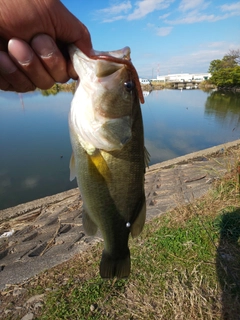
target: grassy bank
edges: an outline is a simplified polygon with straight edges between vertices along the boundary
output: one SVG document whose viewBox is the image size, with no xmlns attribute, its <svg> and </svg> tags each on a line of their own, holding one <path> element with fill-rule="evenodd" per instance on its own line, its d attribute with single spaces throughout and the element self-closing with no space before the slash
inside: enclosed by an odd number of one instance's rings
<svg viewBox="0 0 240 320">
<path fill-rule="evenodd" d="M 238 319 L 240 312 L 240 209 L 238 167 L 236 163 L 225 177 L 216 183 L 213 189 L 205 196 L 199 200 L 187 206 L 180 206 L 176 209 L 148 223 L 140 237 L 130 241 L 130 247 L 132 259 L 132 272 L 128 280 L 102 280 L 99 276 L 99 261 L 102 249 L 102 243 L 92 247 L 90 250 L 59 266 L 43 273 L 22 286 L 27 290 L 24 295 L 9 301 L 3 299 L 2 305 L 9 309 L 36 294 L 44 294 L 41 307 L 34 311 L 38 319 L 167 319 Z M 10 296 L 14 288 L 9 288 L 4 294 Z"/>
<path fill-rule="evenodd" d="M 170 82 L 154 83 L 154 82 L 150 84 L 152 85 L 145 85 L 141 84 L 142 90 L 145 91 L 159 90 L 166 89 L 178 89 L 174 87 L 175 85 L 174 83 Z M 204 91 L 208 91 L 213 89 L 217 87 L 216 86 L 211 84 L 210 83 L 206 81 L 202 81 L 201 83 L 198 83 L 198 88 Z M 186 83 L 181 83 L 183 84 L 179 86 L 179 90 L 181 88 L 183 88 L 184 90 Z"/>
</svg>

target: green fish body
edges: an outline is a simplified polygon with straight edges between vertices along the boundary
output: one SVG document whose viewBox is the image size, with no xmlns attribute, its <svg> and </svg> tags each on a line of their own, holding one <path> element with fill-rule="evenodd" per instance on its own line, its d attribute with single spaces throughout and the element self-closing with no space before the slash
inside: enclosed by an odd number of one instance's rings
<svg viewBox="0 0 240 320">
<path fill-rule="evenodd" d="M 113 61 L 107 61 L 101 57 L 92 59 L 86 56 L 78 49 L 72 45 L 70 49 L 70 54 L 74 67 L 80 78 L 71 106 L 69 117 L 69 123 L 70 135 L 73 153 L 70 163 L 70 175 L 72 180 L 76 176 L 83 201 L 83 225 L 87 234 L 94 235 L 99 227 L 104 240 L 104 248 L 100 265 L 100 274 L 102 278 L 124 278 L 129 276 L 130 270 L 130 254 L 128 246 L 129 233 L 134 237 L 140 234 L 145 223 L 146 211 L 145 195 L 144 191 L 145 153 L 142 116 L 140 106 L 138 93 L 132 77 L 132 71 L 127 64 Z M 114 57 L 129 57 L 130 53 L 129 48 L 110 53 Z"/>
</svg>

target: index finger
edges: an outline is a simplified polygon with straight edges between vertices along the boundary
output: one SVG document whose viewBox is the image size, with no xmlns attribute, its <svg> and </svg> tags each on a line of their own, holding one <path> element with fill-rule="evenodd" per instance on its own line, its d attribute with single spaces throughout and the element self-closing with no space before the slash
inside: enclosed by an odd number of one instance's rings
<svg viewBox="0 0 240 320">
<path fill-rule="evenodd" d="M 41 34 L 34 37 L 31 43 L 32 48 L 38 56 L 45 68 L 54 80 L 61 83 L 68 82 L 69 78 L 67 71 L 67 62 L 58 48 L 54 40 L 49 36 L 45 34 Z"/>
</svg>

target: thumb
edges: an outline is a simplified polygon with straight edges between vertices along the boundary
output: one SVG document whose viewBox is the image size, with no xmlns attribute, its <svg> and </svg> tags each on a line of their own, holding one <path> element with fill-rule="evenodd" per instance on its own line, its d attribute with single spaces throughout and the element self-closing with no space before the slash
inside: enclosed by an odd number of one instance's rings
<svg viewBox="0 0 240 320">
<path fill-rule="evenodd" d="M 88 56 L 90 55 L 92 48 L 91 36 L 86 26 L 82 23 L 59 1 L 57 4 L 57 8 L 52 8 L 54 9 L 50 11 L 54 13 L 55 28 L 56 40 L 66 43 L 73 43 L 82 51 Z"/>
</svg>

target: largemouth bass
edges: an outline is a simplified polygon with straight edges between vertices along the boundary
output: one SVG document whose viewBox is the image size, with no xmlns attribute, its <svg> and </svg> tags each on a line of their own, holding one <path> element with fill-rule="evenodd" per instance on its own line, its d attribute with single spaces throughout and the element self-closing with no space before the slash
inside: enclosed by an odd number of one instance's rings
<svg viewBox="0 0 240 320">
<path fill-rule="evenodd" d="M 72 44 L 69 51 L 73 65 L 80 79 L 72 102 L 69 117 L 70 136 L 73 152 L 70 164 L 70 180 L 76 177 L 83 201 L 83 225 L 87 234 L 94 235 L 99 227 L 104 240 L 104 248 L 100 264 L 100 274 L 102 278 L 111 278 L 115 277 L 122 278 L 128 277 L 130 272 L 130 252 L 128 246 L 129 233 L 134 237 L 140 234 L 145 223 L 146 209 L 144 186 L 144 177 L 146 162 L 144 143 L 143 125 L 139 98 L 144 102 L 137 74 L 130 60 L 130 49 L 127 47 L 121 50 L 109 52 L 99 52 L 95 51 L 92 57 L 87 56 Z"/>
</svg>

